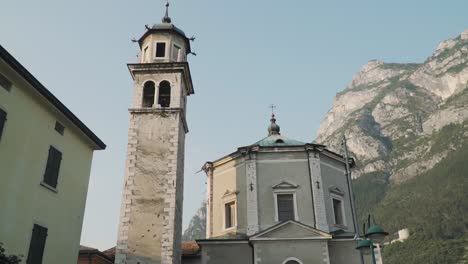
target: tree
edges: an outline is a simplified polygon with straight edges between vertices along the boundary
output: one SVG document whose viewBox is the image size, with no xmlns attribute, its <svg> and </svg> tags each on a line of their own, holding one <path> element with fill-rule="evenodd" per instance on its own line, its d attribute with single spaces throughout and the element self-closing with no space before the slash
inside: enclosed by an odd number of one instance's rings
<svg viewBox="0 0 468 264">
<path fill-rule="evenodd" d="M 18 264 L 22 261 L 21 260 L 20 256 L 10 255 L 6 255 L 5 250 L 2 243 L 0 243 L 0 263 L 5 264 Z"/>
</svg>

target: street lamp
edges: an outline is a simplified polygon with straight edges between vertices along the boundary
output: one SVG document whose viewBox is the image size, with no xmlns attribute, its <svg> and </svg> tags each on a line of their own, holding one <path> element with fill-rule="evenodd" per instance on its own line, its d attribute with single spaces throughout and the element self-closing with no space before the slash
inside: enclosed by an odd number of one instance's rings
<svg viewBox="0 0 468 264">
<path fill-rule="evenodd" d="M 369 227 L 364 235 L 366 238 L 358 241 L 358 243 L 356 249 L 360 251 L 363 255 L 367 255 L 371 254 L 373 264 L 377 264 L 376 263 L 374 248 L 374 243 L 378 244 L 382 243 L 388 234 L 388 232 L 386 232 L 379 226 L 375 223 L 375 221 L 374 217 L 372 217 L 373 223 L 371 226 L 370 219 L 370 214 L 368 217 L 368 225 Z M 365 230 L 365 225 L 364 223 L 364 229 L 362 230 Z"/>
</svg>

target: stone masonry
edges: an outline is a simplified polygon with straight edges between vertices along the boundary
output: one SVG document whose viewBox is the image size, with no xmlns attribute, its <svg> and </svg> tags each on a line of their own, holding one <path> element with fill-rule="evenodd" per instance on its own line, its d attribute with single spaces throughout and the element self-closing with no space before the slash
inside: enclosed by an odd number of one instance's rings
<svg viewBox="0 0 468 264">
<path fill-rule="evenodd" d="M 180 263 L 181 225 L 183 193 L 183 185 L 184 147 L 185 132 L 181 118 L 182 110 L 142 109 L 130 109 L 131 115 L 128 146 L 128 154 L 121 212 L 121 218 L 115 263 L 124 264 L 162 263 L 167 264 Z"/>
</svg>

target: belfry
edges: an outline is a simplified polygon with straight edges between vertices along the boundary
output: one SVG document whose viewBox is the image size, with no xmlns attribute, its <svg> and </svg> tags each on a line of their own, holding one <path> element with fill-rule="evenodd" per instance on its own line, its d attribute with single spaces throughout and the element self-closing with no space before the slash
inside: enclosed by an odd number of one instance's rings
<svg viewBox="0 0 468 264">
<path fill-rule="evenodd" d="M 161 23 L 146 27 L 146 31 L 138 41 L 140 50 L 137 63 L 127 64 L 134 82 L 132 103 L 129 109 L 130 119 L 124 183 L 115 263 L 122 264 L 178 264 L 181 260 L 181 245 L 185 136 L 188 131 L 186 115 L 187 96 L 194 94 L 190 71 L 186 56 L 191 53 L 190 40 L 183 32 L 173 24 L 168 13 L 169 4 L 166 2 L 166 12 Z"/>
</svg>

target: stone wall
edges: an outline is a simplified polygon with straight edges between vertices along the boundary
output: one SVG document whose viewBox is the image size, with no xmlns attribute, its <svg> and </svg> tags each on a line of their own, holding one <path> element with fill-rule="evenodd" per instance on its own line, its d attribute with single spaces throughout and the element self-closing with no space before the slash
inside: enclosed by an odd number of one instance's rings
<svg viewBox="0 0 468 264">
<path fill-rule="evenodd" d="M 180 248 L 182 205 L 184 153 L 184 143 L 185 133 L 180 110 L 140 109 L 131 111 L 125 180 L 122 201 L 121 214 L 115 263 L 124 264 L 150 264 L 163 263 L 167 264 L 180 263 Z"/>
</svg>

